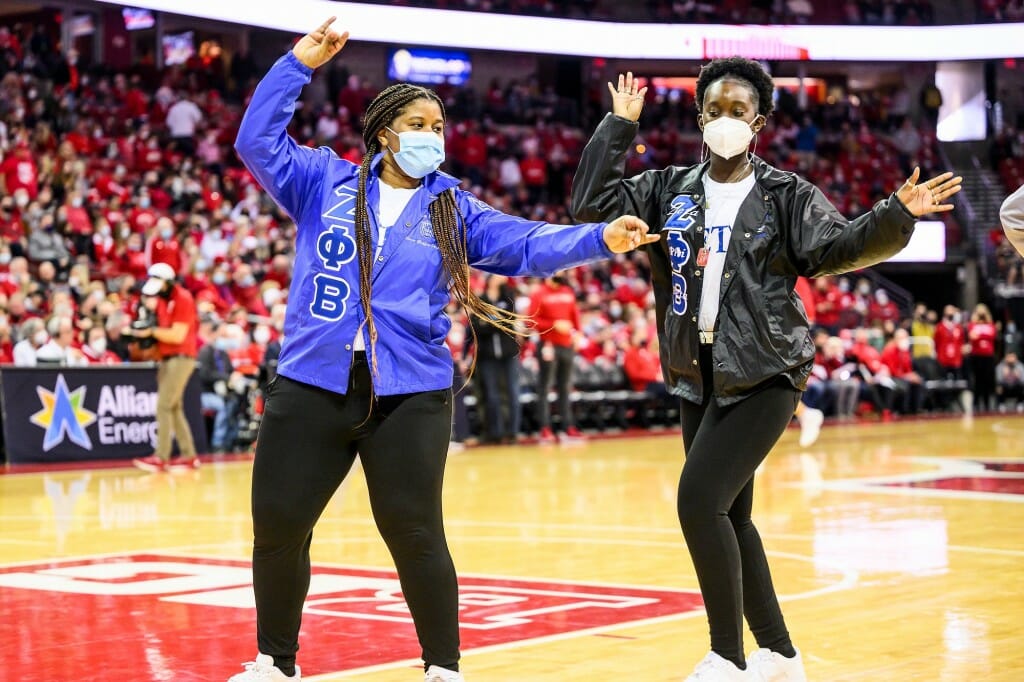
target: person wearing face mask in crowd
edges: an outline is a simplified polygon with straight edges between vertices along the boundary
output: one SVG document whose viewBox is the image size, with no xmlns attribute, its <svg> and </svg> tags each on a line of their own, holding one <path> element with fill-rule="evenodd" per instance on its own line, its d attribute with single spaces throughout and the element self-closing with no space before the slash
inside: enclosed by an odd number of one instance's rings
<svg viewBox="0 0 1024 682">
<path fill-rule="evenodd" d="M 517 318 L 474 297 L 469 287 L 469 266 L 505 275 L 543 275 L 634 249 L 650 240 L 645 223 L 627 215 L 607 224 L 553 225 L 504 215 L 458 187 L 460 181 L 438 170 L 445 157 L 443 101 L 431 90 L 400 82 L 380 92 L 367 107 L 362 134 L 367 151 L 359 166 L 340 158 L 331 149 L 300 146 L 286 133 L 299 95 L 314 71 L 341 51 L 349 35 L 331 29 L 332 18 L 303 38 L 275 64 L 253 92 L 234 146 L 248 169 L 296 224 L 295 260 L 277 376 L 267 388 L 253 468 L 252 507 L 254 526 L 253 570 L 259 654 L 233 682 L 298 680 L 301 674 L 295 662 L 302 611 L 310 576 L 309 547 L 315 522 L 359 455 L 376 523 L 393 557 L 419 641 L 428 682 L 460 682 L 457 581 L 441 518 L 442 479 L 451 430 L 453 367 L 451 350 L 444 344 L 451 324 L 443 312 L 451 299 L 511 331 Z"/>
<path fill-rule="evenodd" d="M 962 380 L 966 378 L 963 369 L 963 356 L 965 337 L 959 310 L 953 305 L 944 306 L 942 320 L 936 325 L 933 335 L 936 358 L 944 379 L 951 380 Z"/>
<path fill-rule="evenodd" d="M 702 591 L 711 633 L 711 650 L 686 680 L 702 682 L 759 679 L 806 681 L 800 654 L 791 641 L 772 584 L 765 552 L 751 517 L 754 473 L 789 423 L 812 368 L 815 351 L 804 312 L 793 294 L 796 278 L 850 272 L 885 260 L 908 244 L 917 216 L 953 210 L 946 201 L 959 190 L 961 180 L 948 173 L 920 182 L 918 168 L 893 194 L 856 219 L 846 220 L 818 188 L 796 174 L 780 171 L 748 152 L 751 142 L 773 112 L 774 82 L 758 62 L 736 57 L 711 61 L 701 71 L 696 84 L 697 122 L 711 156 L 697 164 L 644 172 L 626 180 L 623 175 L 647 91 L 629 73 L 612 86 L 613 110 L 600 124 L 585 149 L 573 185 L 571 210 L 576 219 L 596 220 L 619 212 L 636 212 L 664 239 L 646 249 L 651 263 L 659 336 L 667 387 L 680 398 L 685 459 L 678 488 L 677 513 Z M 744 615 L 760 648 L 748 661 L 743 650 Z"/>
<path fill-rule="evenodd" d="M 70 253 L 65 242 L 64 235 L 57 230 L 52 213 L 46 213 L 40 217 L 38 222 L 29 235 L 27 253 L 29 260 L 35 263 L 46 261 L 52 262 L 58 269 L 62 270 L 68 266 L 70 258 Z"/>
<path fill-rule="evenodd" d="M 565 274 L 549 278 L 539 285 L 531 296 L 528 314 L 532 326 L 540 336 L 538 347 L 539 373 L 537 387 L 537 417 L 540 428 L 539 440 L 541 444 L 551 444 L 559 442 L 551 427 L 550 402 L 546 399 L 552 383 L 555 387 L 564 437 L 570 440 L 580 440 L 583 436 L 575 424 L 571 400 L 572 382 L 577 340 L 580 333 L 580 317 L 575 291 L 571 288 Z"/>
<path fill-rule="evenodd" d="M 187 258 L 176 235 L 175 225 L 171 218 L 162 215 L 157 221 L 154 229 L 146 243 L 145 250 L 147 267 L 157 263 L 166 263 L 176 272 L 187 272 Z"/>
<path fill-rule="evenodd" d="M 108 365 L 121 363 L 121 358 L 115 353 L 108 349 L 108 340 L 106 332 L 103 326 L 97 325 L 88 329 L 84 335 L 84 342 L 81 348 L 82 356 L 89 365 Z"/>
<path fill-rule="evenodd" d="M 191 431 L 185 416 L 184 394 L 189 379 L 196 367 L 198 319 L 194 296 L 176 282 L 176 272 L 165 263 L 156 263 L 148 269 L 148 277 L 141 290 L 143 305 L 156 316 L 156 326 L 145 330 L 135 330 L 135 336 L 156 338 L 159 360 L 157 375 L 157 445 L 153 455 L 133 460 L 135 466 L 146 471 L 157 472 L 180 468 L 199 468 L 199 463 Z M 177 441 L 182 456 L 172 463 L 170 459 L 173 440 Z"/>
<path fill-rule="evenodd" d="M 923 378 L 914 370 L 911 349 L 910 336 L 906 329 L 900 328 L 895 331 L 892 338 L 885 346 L 881 354 L 881 360 L 889 370 L 890 376 L 895 384 L 897 399 L 901 399 L 901 413 L 915 415 L 921 411 L 925 397 Z"/>
<path fill-rule="evenodd" d="M 999 408 L 1001 412 L 1006 410 L 1008 400 L 1014 400 L 1016 412 L 1024 412 L 1024 366 L 1020 363 L 1016 352 L 1009 351 L 996 368 L 996 375 L 997 393 L 999 400 Z"/>
<path fill-rule="evenodd" d="M 215 412 L 210 442 L 210 446 L 213 452 L 227 452 L 232 450 L 236 439 L 238 430 L 237 417 L 241 401 L 237 393 L 230 390 L 229 386 L 238 384 L 243 378 L 234 369 L 228 352 L 234 349 L 236 341 L 231 335 L 228 324 L 221 324 L 216 327 L 212 343 L 203 346 L 199 351 L 197 372 L 200 380 L 202 409 Z"/>
<path fill-rule="evenodd" d="M 43 320 L 37 317 L 27 319 L 21 325 L 19 335 L 21 339 L 13 348 L 13 358 L 15 366 L 30 367 L 37 366 L 37 350 L 42 347 L 50 340 L 46 331 Z"/>
<path fill-rule="evenodd" d="M 996 393 L 995 378 L 995 352 L 998 329 L 987 306 L 978 303 L 967 326 L 967 339 L 969 346 L 969 363 L 975 407 L 981 410 L 990 410 L 995 408 Z"/>
</svg>

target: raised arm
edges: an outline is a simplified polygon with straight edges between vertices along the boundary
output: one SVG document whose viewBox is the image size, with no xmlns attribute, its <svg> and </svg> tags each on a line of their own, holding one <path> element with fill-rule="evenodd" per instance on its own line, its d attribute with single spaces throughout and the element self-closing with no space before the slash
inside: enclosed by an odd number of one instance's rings
<svg viewBox="0 0 1024 682">
<path fill-rule="evenodd" d="M 608 84 L 612 95 L 613 111 L 602 120 L 584 149 L 579 166 L 573 180 L 571 200 L 571 212 L 576 220 L 587 221 L 608 220 L 623 213 L 641 216 L 656 230 L 660 229 L 657 202 L 653 200 L 660 195 L 663 171 L 649 171 L 628 179 L 624 178 L 626 157 L 636 134 L 646 88 L 640 88 L 630 72 L 626 77 L 620 75 L 618 87 Z"/>
<path fill-rule="evenodd" d="M 809 277 L 843 273 L 877 264 L 893 256 L 906 246 L 912 235 L 916 218 L 929 213 L 948 212 L 954 205 L 943 202 L 959 191 L 962 178 L 945 173 L 918 185 L 919 169 L 915 168 L 910 178 L 889 198 L 879 202 L 869 211 L 851 221 L 842 216 L 818 188 L 799 178 L 792 199 L 785 218 L 789 230 L 788 239 L 789 256 L 798 274 Z"/>
<path fill-rule="evenodd" d="M 300 39 L 291 52 L 277 60 L 255 90 L 241 123 L 235 147 L 240 158 L 268 193 L 296 220 L 304 207 L 304 203 L 313 193 L 309 191 L 321 174 L 332 153 L 327 147 L 315 150 L 297 143 L 287 134 L 287 127 L 293 117 L 296 101 L 303 87 L 310 82 L 313 70 L 337 54 L 347 41 L 348 32 L 340 34 L 330 28 L 333 17 L 314 31 Z"/>
</svg>

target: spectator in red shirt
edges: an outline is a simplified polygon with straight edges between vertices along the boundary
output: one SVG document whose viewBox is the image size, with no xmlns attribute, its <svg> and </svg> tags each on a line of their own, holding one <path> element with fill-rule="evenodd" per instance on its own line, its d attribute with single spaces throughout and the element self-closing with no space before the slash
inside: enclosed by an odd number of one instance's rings
<svg viewBox="0 0 1024 682">
<path fill-rule="evenodd" d="M 839 333 L 839 301 L 841 293 L 839 289 L 829 276 L 824 276 L 814 281 L 814 321 L 819 327 L 823 327 L 831 337 Z"/>
<path fill-rule="evenodd" d="M 196 366 L 197 349 L 198 315 L 193 297 L 185 288 L 177 284 L 175 271 L 165 263 L 157 263 L 148 269 L 148 278 L 142 288 L 143 304 L 156 315 L 156 327 L 145 331 L 135 330 L 136 337 L 150 335 L 156 339 L 158 352 L 160 358 L 157 377 L 158 388 L 157 407 L 157 446 L 153 455 L 134 460 L 135 466 L 147 471 L 164 471 L 169 468 L 172 443 L 176 438 L 182 454 L 175 467 L 198 468 L 198 461 L 191 431 L 184 410 L 184 391 Z"/>
<path fill-rule="evenodd" d="M 936 327 L 933 336 L 937 361 L 946 378 L 957 380 L 964 378 L 962 369 L 963 361 L 964 331 L 959 322 L 959 312 L 955 306 L 949 305 L 944 307 L 943 318 Z"/>
<path fill-rule="evenodd" d="M 246 264 L 238 264 L 235 269 L 233 276 L 233 284 L 231 290 L 235 303 L 244 307 L 247 312 L 256 315 L 266 316 L 268 312 L 263 302 L 261 291 L 250 266 Z"/>
<path fill-rule="evenodd" d="M 893 404 L 895 384 L 892 380 L 888 367 L 882 362 L 881 355 L 877 349 L 870 344 L 869 337 L 870 332 L 863 328 L 857 330 L 854 335 L 854 343 L 847 355 L 857 360 L 862 382 L 861 398 L 871 400 L 880 412 L 884 421 L 891 419 L 891 409 Z"/>
<path fill-rule="evenodd" d="M 84 335 L 85 341 L 80 350 L 82 355 L 89 365 L 103 365 L 120 364 L 121 360 L 119 356 L 108 349 L 108 341 L 105 328 L 101 325 L 96 325 L 89 328 Z"/>
<path fill-rule="evenodd" d="M 989 310 L 984 304 L 978 304 L 975 308 L 967 329 L 967 336 L 970 347 L 969 363 L 973 382 L 974 404 L 983 410 L 994 409 L 996 400 L 995 371 L 995 347 L 997 330 Z"/>
<path fill-rule="evenodd" d="M 575 349 L 575 337 L 580 328 L 580 318 L 575 295 L 564 274 L 547 279 L 539 285 L 531 297 L 528 314 L 533 320 L 534 327 L 540 335 L 539 363 L 540 371 L 537 390 L 539 409 L 538 419 L 541 427 L 540 438 L 541 443 L 549 444 L 557 441 L 551 428 L 550 407 L 547 397 L 549 388 L 554 380 L 565 435 L 570 438 L 580 438 L 581 434 L 575 425 L 570 397 Z"/>
<path fill-rule="evenodd" d="M 539 156 L 535 150 L 531 149 L 520 163 L 520 169 L 524 185 L 526 186 L 530 203 L 535 204 L 545 200 L 548 177 L 547 161 Z"/>
<path fill-rule="evenodd" d="M 667 395 L 661 367 L 656 338 L 653 342 L 649 342 L 646 328 L 638 328 L 633 334 L 631 341 L 624 354 L 623 361 L 623 369 L 632 386 L 634 391 L 645 392 L 655 395 Z"/>
<path fill-rule="evenodd" d="M 146 255 L 143 249 L 142 235 L 137 233 L 131 233 L 128 237 L 120 254 L 119 259 L 119 270 L 123 273 L 127 273 L 131 275 L 136 279 L 141 279 L 145 276 L 147 269 Z"/>
<path fill-rule="evenodd" d="M 157 220 L 155 228 L 146 244 L 145 249 L 147 266 L 157 263 L 166 263 L 176 272 L 182 272 L 186 270 L 187 259 L 175 234 L 174 222 L 169 218 L 165 216 Z"/>
<path fill-rule="evenodd" d="M 135 207 L 128 213 L 128 220 L 133 231 L 142 234 L 146 234 L 156 223 L 158 216 L 156 212 L 152 207 L 152 202 L 148 192 L 144 192 L 139 197 Z"/>
<path fill-rule="evenodd" d="M 899 323 L 900 312 L 898 307 L 889 297 L 887 292 L 883 289 L 876 289 L 874 299 L 869 305 L 868 320 L 869 325 L 873 326 L 886 322 Z"/>
<path fill-rule="evenodd" d="M 38 196 L 39 190 L 38 180 L 39 178 L 38 167 L 27 142 L 21 141 L 16 144 L 13 152 L 0 163 L 0 177 L 3 181 L 3 186 L 0 190 L 0 194 L 14 195 L 20 188 L 27 192 L 29 200 L 33 200 Z"/>
<path fill-rule="evenodd" d="M 923 379 L 913 368 L 913 360 L 909 333 L 904 329 L 900 328 L 895 331 L 892 338 L 883 349 L 881 357 L 896 385 L 897 392 L 902 396 L 902 413 L 907 414 L 916 414 L 921 410 L 925 396 Z"/>
</svg>

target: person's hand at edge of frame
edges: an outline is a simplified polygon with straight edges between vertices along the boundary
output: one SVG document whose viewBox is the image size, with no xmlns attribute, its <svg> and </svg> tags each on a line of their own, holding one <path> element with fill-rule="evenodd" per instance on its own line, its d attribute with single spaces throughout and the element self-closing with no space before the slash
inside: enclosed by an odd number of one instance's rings
<svg viewBox="0 0 1024 682">
<path fill-rule="evenodd" d="M 626 253 L 648 244 L 658 241 L 661 235 L 656 234 L 649 234 L 649 226 L 640 218 L 630 215 L 623 215 L 606 225 L 603 234 L 604 242 L 613 253 Z"/>
<path fill-rule="evenodd" d="M 917 217 L 928 214 L 952 211 L 955 206 L 951 203 L 943 203 L 961 190 L 962 177 L 958 176 L 954 177 L 952 172 L 946 172 L 919 184 L 920 168 L 915 166 L 913 173 L 895 194 L 911 214 Z"/>
<path fill-rule="evenodd" d="M 312 69 L 316 69 L 329 61 L 340 52 L 347 42 L 350 34 L 346 31 L 340 33 L 330 28 L 337 17 L 332 16 L 313 31 L 302 37 L 293 47 L 292 52 L 301 63 Z"/>
<path fill-rule="evenodd" d="M 610 82 L 607 84 L 612 96 L 612 114 L 633 121 L 638 121 L 643 108 L 647 87 L 639 88 L 639 79 L 634 77 L 631 71 L 624 76 L 619 74 L 617 87 Z"/>
</svg>

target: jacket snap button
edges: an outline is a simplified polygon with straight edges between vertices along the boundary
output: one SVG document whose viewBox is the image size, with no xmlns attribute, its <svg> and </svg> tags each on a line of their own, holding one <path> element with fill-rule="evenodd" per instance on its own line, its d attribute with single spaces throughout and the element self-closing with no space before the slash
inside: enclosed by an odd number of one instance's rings
<svg viewBox="0 0 1024 682">
<path fill-rule="evenodd" d="M 351 346 L 350 344 L 346 344 L 345 347 L 346 350 L 351 350 Z"/>
<path fill-rule="evenodd" d="M 696 323 L 697 321 L 697 316 L 692 316 L 691 319 L 692 322 Z"/>
<path fill-rule="evenodd" d="M 747 232 L 744 234 L 745 238 L 750 238 L 751 234 L 752 233 Z"/>
<path fill-rule="evenodd" d="M 702 232 L 703 230 L 703 228 L 701 227 L 697 227 L 696 230 L 698 232 Z"/>
<path fill-rule="evenodd" d="M 692 361 L 692 365 L 696 366 L 698 364 L 698 360 L 697 359 L 693 359 Z"/>
<path fill-rule="evenodd" d="M 701 276 L 701 272 L 700 270 L 696 270 L 694 274 L 695 274 L 696 277 L 700 277 Z"/>
<path fill-rule="evenodd" d="M 726 273 L 722 276 L 727 279 L 730 277 L 730 273 Z"/>
<path fill-rule="evenodd" d="M 406 227 L 410 227 L 411 226 L 411 222 L 406 222 L 405 225 Z"/>
<path fill-rule="evenodd" d="M 716 364 L 718 368 L 722 368 L 724 367 L 724 363 L 723 362 L 720 362 Z"/>
<path fill-rule="evenodd" d="M 384 258 L 383 256 L 379 256 L 377 259 L 378 262 L 384 262 Z"/>
</svg>

